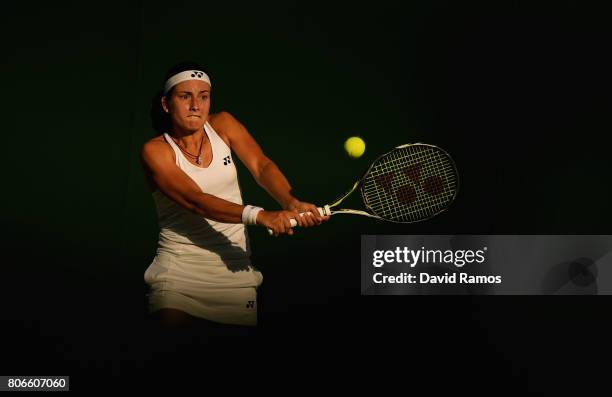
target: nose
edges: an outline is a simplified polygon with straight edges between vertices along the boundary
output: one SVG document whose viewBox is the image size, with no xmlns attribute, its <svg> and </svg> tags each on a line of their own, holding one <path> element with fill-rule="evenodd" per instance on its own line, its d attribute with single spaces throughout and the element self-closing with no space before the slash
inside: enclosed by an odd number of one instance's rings
<svg viewBox="0 0 612 397">
<path fill-rule="evenodd" d="M 192 97 L 190 105 L 190 110 L 198 110 L 199 108 L 199 102 L 197 98 L 193 97 Z"/>
</svg>

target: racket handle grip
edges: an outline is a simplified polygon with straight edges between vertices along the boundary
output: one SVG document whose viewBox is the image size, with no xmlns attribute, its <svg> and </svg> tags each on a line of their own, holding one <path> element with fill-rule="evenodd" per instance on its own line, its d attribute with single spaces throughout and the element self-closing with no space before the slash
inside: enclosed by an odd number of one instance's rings
<svg viewBox="0 0 612 397">
<path fill-rule="evenodd" d="M 331 210 L 328 204 L 323 207 L 319 207 L 317 208 L 321 216 L 326 216 L 331 215 Z M 294 218 L 290 218 L 290 223 L 292 228 L 297 226 L 297 222 Z M 271 229 L 267 228 L 268 232 L 269 235 L 273 235 L 273 231 Z M 305 213 L 300 213 L 299 216 L 304 216 Z"/>
</svg>

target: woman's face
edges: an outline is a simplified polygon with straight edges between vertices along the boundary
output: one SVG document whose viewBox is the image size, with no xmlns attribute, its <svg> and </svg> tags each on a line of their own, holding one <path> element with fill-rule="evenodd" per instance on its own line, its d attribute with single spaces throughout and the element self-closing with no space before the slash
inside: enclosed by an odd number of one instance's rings
<svg viewBox="0 0 612 397">
<path fill-rule="evenodd" d="M 177 84 L 173 89 L 170 98 L 162 97 L 162 105 L 164 109 L 170 116 L 173 127 L 187 132 L 194 132 L 202 128 L 208 118 L 210 107 L 210 94 L 211 88 L 208 83 L 198 80 L 188 80 Z"/>
</svg>

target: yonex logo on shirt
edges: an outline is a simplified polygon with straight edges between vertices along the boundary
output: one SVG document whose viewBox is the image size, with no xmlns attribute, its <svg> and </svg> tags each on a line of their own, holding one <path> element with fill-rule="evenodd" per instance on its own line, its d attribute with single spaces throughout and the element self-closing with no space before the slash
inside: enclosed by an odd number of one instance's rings
<svg viewBox="0 0 612 397">
<path fill-rule="evenodd" d="M 231 163 L 231 156 L 227 156 L 222 160 L 224 161 L 224 165 L 227 165 Z"/>
<path fill-rule="evenodd" d="M 248 301 L 246 307 L 247 308 L 254 308 L 255 302 L 256 301 Z"/>
</svg>

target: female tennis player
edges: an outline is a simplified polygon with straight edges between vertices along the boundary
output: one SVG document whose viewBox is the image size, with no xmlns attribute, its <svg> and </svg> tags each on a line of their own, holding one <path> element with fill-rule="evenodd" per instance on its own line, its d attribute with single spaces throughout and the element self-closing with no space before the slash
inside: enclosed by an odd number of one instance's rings
<svg viewBox="0 0 612 397">
<path fill-rule="evenodd" d="M 254 326 L 257 322 L 257 299 L 256 288 L 262 283 L 262 275 L 252 266 L 246 224 L 270 228 L 276 236 L 293 234 L 289 218 L 295 218 L 300 227 L 313 227 L 328 219 L 321 216 L 313 204 L 301 201 L 293 195 L 289 182 L 273 161 L 268 158 L 243 124 L 227 112 L 209 114 L 211 99 L 211 80 L 200 65 L 192 63 L 181 63 L 172 68 L 166 77 L 163 91 L 153 105 L 151 115 L 154 126 L 160 134 L 144 144 L 141 153 L 142 164 L 156 206 L 160 231 L 156 256 L 145 272 L 145 281 L 150 286 L 149 309 L 162 327 L 175 327 L 197 323 L 226 332 L 242 326 Z M 238 182 L 234 154 L 241 160 L 258 183 L 279 203 L 283 210 L 272 211 L 244 204 Z M 296 216 L 305 212 L 307 216 Z"/>
</svg>

